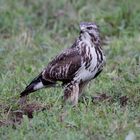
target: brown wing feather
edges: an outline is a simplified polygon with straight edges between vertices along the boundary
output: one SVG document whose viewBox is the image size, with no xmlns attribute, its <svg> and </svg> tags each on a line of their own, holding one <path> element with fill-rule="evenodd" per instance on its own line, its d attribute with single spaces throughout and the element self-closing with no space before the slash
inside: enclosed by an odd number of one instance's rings
<svg viewBox="0 0 140 140">
<path fill-rule="evenodd" d="M 77 70 L 80 68 L 81 64 L 81 56 L 76 48 L 70 48 L 66 50 L 56 57 L 53 61 L 49 63 L 47 67 L 43 73 L 43 77 L 46 79 L 49 79 L 54 81 L 58 80 L 59 81 L 63 81 L 61 82 L 66 83 L 72 80 Z"/>
</svg>

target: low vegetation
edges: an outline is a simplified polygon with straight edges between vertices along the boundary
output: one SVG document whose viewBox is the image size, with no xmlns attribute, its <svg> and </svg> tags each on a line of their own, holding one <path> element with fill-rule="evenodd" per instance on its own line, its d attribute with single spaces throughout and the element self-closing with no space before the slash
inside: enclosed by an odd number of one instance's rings
<svg viewBox="0 0 140 140">
<path fill-rule="evenodd" d="M 107 0 L 78 0 L 80 1 L 72 0 L 58 0 L 60 1 L 52 0 L 24 0 L 20 1 L 16 0 L 0 0 L 0 84 L 0 139 L 3 140 L 7 139 L 14 140 L 39 140 L 53 139 L 62 140 L 89 140 L 123 140 L 128 136 L 132 134 L 138 139 L 140 139 L 140 55 L 140 4 L 139 0 L 111 0 L 113 1 Z M 52 58 L 64 48 L 71 46 L 75 39 L 79 33 L 79 21 L 95 21 L 100 27 L 103 43 L 103 47 L 107 58 L 107 62 L 103 73 L 94 81 L 89 85 L 85 92 L 85 96 L 81 98 L 77 107 L 73 108 L 67 105 L 63 106 L 62 100 L 63 90 L 60 88 L 54 88 L 42 90 L 31 94 L 28 98 L 28 104 L 22 107 L 18 106 L 17 102 L 19 98 L 19 94 L 25 87 L 48 63 Z"/>
</svg>

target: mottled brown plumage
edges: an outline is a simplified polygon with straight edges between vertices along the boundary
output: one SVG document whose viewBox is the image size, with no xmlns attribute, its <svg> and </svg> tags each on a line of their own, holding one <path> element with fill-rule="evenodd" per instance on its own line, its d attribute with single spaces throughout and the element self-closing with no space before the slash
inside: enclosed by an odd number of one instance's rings
<svg viewBox="0 0 140 140">
<path fill-rule="evenodd" d="M 101 47 L 101 42 L 99 34 L 99 30 L 98 26 L 94 23 L 88 22 L 83 22 L 81 23 L 80 24 L 80 34 L 79 36 L 74 43 L 70 48 L 66 49 L 52 60 L 44 70 L 30 83 L 20 95 L 21 97 L 21 102 L 23 101 L 28 94 L 42 88 L 56 85 L 57 81 L 61 81 L 63 86 L 64 86 L 64 99 L 70 101 L 73 105 L 77 105 L 78 99 L 82 92 L 84 88 L 89 82 L 90 81 L 99 75 L 103 68 L 105 61 L 105 57 L 103 51 Z"/>
<path fill-rule="evenodd" d="M 67 49 L 59 55 L 51 62 L 48 65 L 44 70 L 42 74 L 44 78 L 44 79 L 48 80 L 49 79 L 55 81 L 62 81 L 64 85 L 65 84 L 69 82 L 73 79 L 75 75 L 74 75 L 76 71 L 80 68 L 81 64 L 80 62 L 81 58 L 81 57 L 78 52 L 75 48 L 73 49 L 74 48 L 70 48 L 68 49 Z"/>
</svg>

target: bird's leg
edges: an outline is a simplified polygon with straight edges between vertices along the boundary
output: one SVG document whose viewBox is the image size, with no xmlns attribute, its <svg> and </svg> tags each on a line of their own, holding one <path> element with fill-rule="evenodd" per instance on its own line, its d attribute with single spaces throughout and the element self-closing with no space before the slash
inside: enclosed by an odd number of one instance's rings
<svg viewBox="0 0 140 140">
<path fill-rule="evenodd" d="M 66 101 L 70 102 L 73 106 L 77 105 L 78 101 L 79 91 L 79 83 L 72 82 L 70 83 L 65 86 L 64 93 L 64 101 Z"/>
<path fill-rule="evenodd" d="M 79 85 L 79 97 L 82 95 L 86 87 L 89 82 L 90 81 L 84 81 L 86 82 L 81 82 Z"/>
</svg>

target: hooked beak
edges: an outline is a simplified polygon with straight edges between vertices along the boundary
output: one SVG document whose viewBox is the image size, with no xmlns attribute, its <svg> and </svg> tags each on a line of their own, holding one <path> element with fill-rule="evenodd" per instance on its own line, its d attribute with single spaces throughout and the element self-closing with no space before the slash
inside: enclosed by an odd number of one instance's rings
<svg viewBox="0 0 140 140">
<path fill-rule="evenodd" d="M 85 31 L 85 27 L 81 26 L 80 27 L 81 31 Z"/>
<path fill-rule="evenodd" d="M 80 33 L 82 33 L 86 32 L 86 31 L 85 27 L 80 26 L 80 31 L 81 29 Z"/>
</svg>

